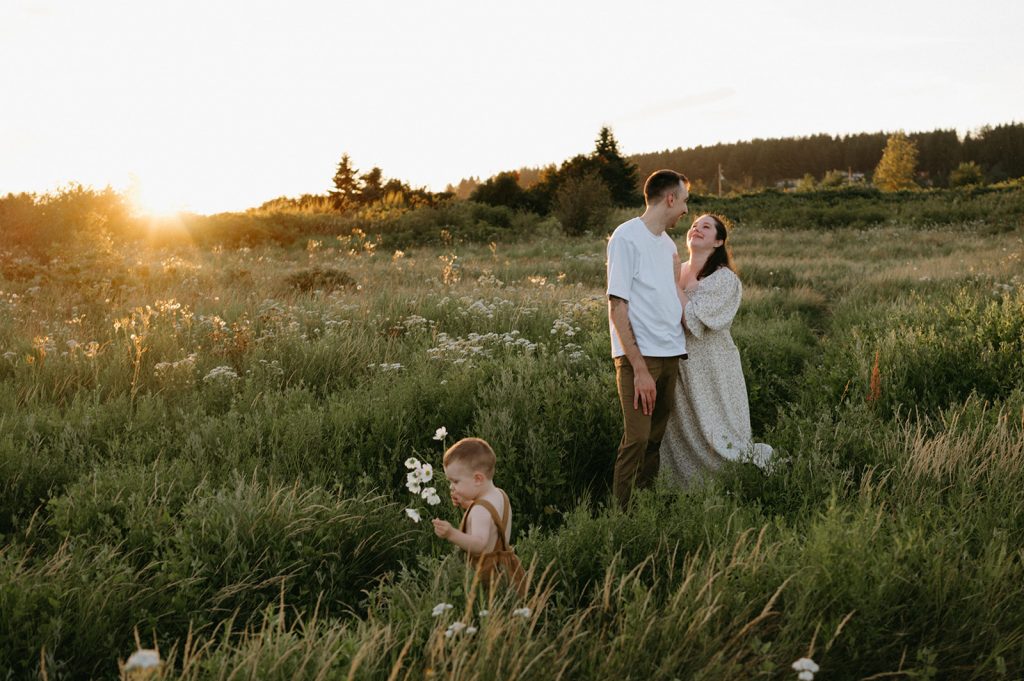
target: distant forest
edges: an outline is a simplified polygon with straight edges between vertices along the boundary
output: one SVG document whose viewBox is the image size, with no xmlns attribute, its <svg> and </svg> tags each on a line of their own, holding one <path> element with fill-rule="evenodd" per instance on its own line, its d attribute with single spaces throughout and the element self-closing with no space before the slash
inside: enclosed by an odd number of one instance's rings
<svg viewBox="0 0 1024 681">
<path fill-rule="evenodd" d="M 782 185 L 798 180 L 808 173 L 819 180 L 832 170 L 870 177 L 881 158 L 889 133 L 877 132 L 837 136 L 822 134 L 807 137 L 764 139 L 630 155 L 625 158 L 637 166 L 640 182 L 654 170 L 670 168 L 684 172 L 701 192 L 717 191 L 719 163 L 724 177 L 723 191 L 728 193 Z M 961 139 L 955 130 L 908 133 L 919 152 L 917 168 L 919 181 L 923 185 L 941 187 L 947 186 L 950 173 L 962 162 L 976 162 L 984 172 L 986 181 L 993 182 L 1024 176 L 1024 122 L 978 128 Z M 520 186 L 529 188 L 540 180 L 550 168 L 522 168 L 517 171 Z M 461 198 L 467 198 L 482 181 L 477 178 L 468 178 L 455 185 L 449 185 L 448 190 Z"/>
</svg>

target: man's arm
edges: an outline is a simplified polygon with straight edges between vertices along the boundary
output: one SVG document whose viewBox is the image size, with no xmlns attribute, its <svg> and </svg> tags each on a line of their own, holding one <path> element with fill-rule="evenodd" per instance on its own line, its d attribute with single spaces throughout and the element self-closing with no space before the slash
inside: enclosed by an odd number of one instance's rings
<svg viewBox="0 0 1024 681">
<path fill-rule="evenodd" d="M 633 403 L 634 409 L 643 408 L 644 415 L 649 415 L 653 413 L 656 397 L 656 386 L 637 344 L 628 316 L 628 301 L 616 296 L 609 296 L 609 317 L 613 327 L 618 336 L 626 357 L 632 367 L 634 376 L 634 396 Z"/>
</svg>

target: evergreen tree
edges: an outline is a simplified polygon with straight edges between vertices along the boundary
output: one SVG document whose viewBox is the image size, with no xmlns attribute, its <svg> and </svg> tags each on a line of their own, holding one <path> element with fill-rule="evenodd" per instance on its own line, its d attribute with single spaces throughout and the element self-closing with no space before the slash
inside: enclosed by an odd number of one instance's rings
<svg viewBox="0 0 1024 681">
<path fill-rule="evenodd" d="M 595 146 L 593 158 L 596 162 L 598 173 L 608 188 L 614 203 L 623 206 L 632 206 L 638 204 L 640 200 L 638 189 L 639 183 L 637 172 L 637 166 L 623 157 L 619 151 L 617 142 L 610 128 L 604 125 L 600 131 Z"/>
<path fill-rule="evenodd" d="M 917 146 L 901 131 L 890 136 L 874 174 L 873 181 L 876 187 L 884 191 L 896 191 L 917 188 L 914 178 L 917 167 L 918 153 Z"/>
<path fill-rule="evenodd" d="M 352 209 L 358 206 L 361 188 L 361 183 L 358 177 L 358 171 L 353 166 L 350 158 L 347 153 L 342 156 L 333 179 L 333 190 L 328 193 L 336 210 L 343 211 Z"/>
<path fill-rule="evenodd" d="M 383 199 L 385 195 L 382 171 L 379 167 L 373 167 L 371 170 L 361 176 L 361 185 L 358 198 L 361 205 L 367 205 L 372 204 Z"/>
</svg>

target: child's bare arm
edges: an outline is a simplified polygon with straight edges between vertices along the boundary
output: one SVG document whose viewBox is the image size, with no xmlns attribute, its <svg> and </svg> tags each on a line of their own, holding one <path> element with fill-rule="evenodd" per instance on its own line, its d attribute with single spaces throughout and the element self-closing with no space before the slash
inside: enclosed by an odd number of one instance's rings
<svg viewBox="0 0 1024 681">
<path fill-rule="evenodd" d="M 454 528 L 449 522 L 439 519 L 433 519 L 435 534 L 440 537 L 446 539 L 469 553 L 478 554 L 482 553 L 487 549 L 489 542 L 489 533 L 492 522 L 489 514 L 486 509 L 478 506 L 470 509 L 469 527 L 471 532 L 467 533 Z"/>
</svg>

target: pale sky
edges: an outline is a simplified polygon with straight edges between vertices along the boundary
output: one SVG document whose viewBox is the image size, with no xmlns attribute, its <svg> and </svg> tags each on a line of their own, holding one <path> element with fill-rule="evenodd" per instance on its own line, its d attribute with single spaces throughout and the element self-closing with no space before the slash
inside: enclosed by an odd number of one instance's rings
<svg viewBox="0 0 1024 681">
<path fill-rule="evenodd" d="M 1024 121 L 1024 1 L 872 0 L 837 2 L 826 0 L 613 2 L 565 0 L 372 2 L 171 0 L 0 0 L 0 192 L 46 192 L 69 182 L 134 191 L 154 209 L 183 208 L 205 213 L 250 208 L 276 196 L 326 192 L 341 154 L 347 152 L 361 172 L 378 165 L 386 175 L 438 191 L 462 178 L 551 163 L 591 151 L 600 126 L 610 124 L 624 154 L 768 137 L 955 128 L 962 133 L 985 125 Z"/>
</svg>

